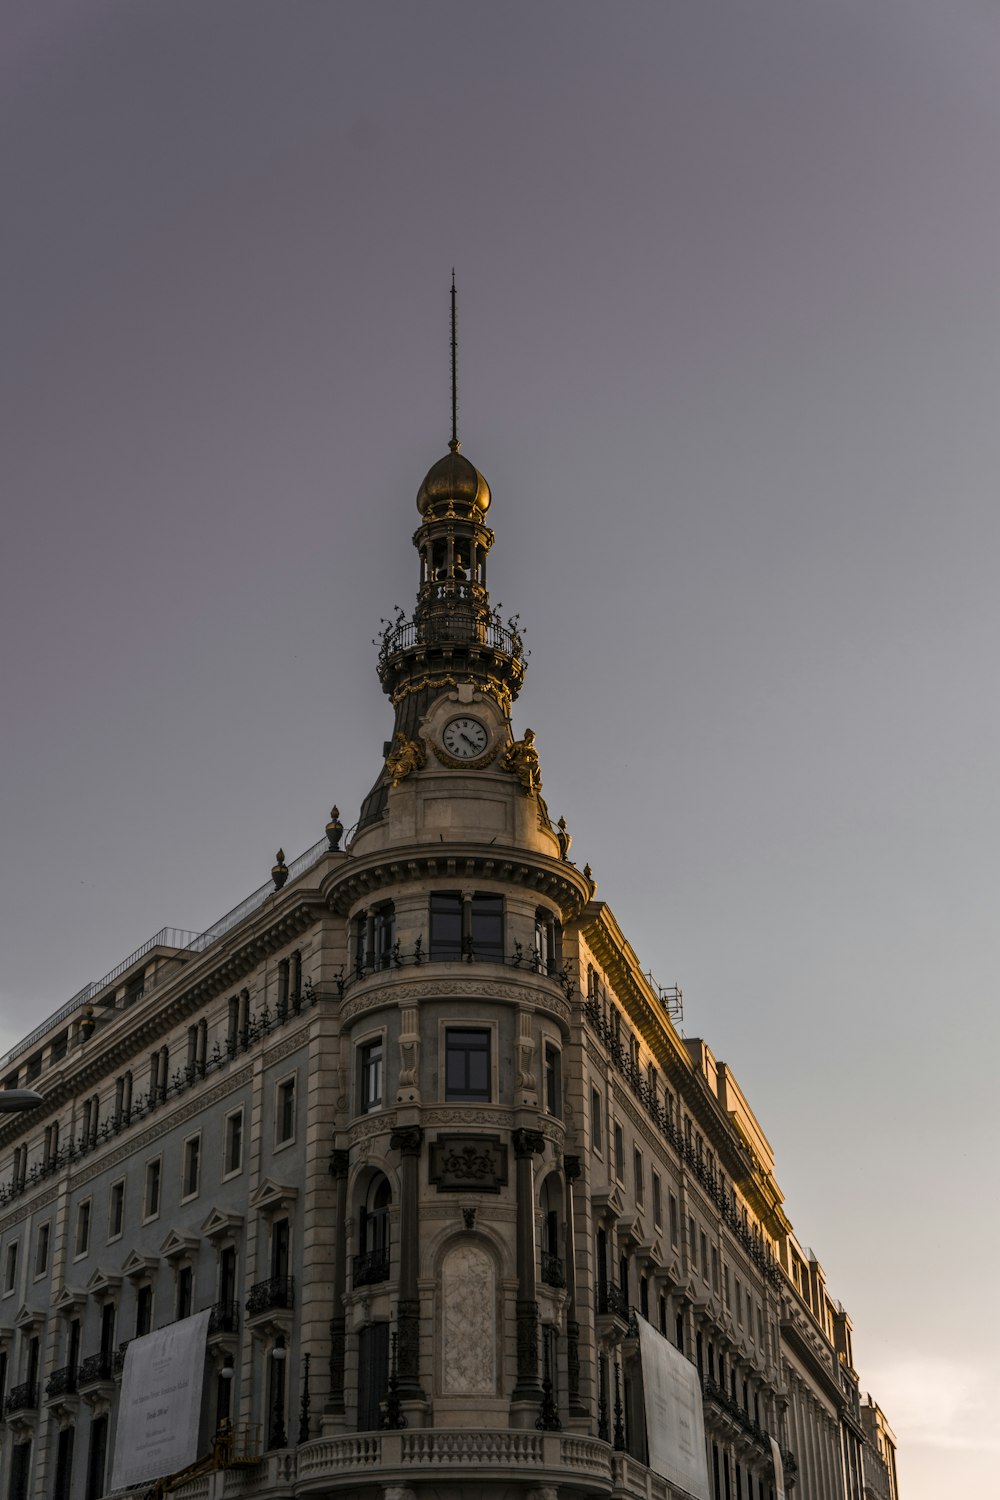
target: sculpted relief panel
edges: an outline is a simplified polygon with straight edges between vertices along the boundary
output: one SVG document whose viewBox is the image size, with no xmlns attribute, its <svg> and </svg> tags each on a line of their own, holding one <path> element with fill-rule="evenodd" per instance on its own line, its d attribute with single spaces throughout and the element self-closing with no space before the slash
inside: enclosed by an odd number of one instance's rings
<svg viewBox="0 0 1000 1500">
<path fill-rule="evenodd" d="M 454 1246 L 446 1255 L 442 1268 L 442 1390 L 447 1395 L 473 1394 L 492 1395 L 496 1388 L 496 1304 L 494 1267 L 490 1256 L 476 1244 L 466 1243 Z"/>
</svg>

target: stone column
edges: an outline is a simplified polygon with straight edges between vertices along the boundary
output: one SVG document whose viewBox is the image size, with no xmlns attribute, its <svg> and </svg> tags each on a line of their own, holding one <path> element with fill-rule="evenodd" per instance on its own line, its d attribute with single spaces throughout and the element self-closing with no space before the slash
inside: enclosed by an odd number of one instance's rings
<svg viewBox="0 0 1000 1500">
<path fill-rule="evenodd" d="M 543 1153 L 545 1143 L 542 1133 L 521 1128 L 513 1130 L 512 1139 L 516 1160 L 517 1232 L 516 1236 L 518 1289 L 516 1308 L 517 1332 L 517 1382 L 512 1397 L 513 1401 L 539 1401 L 542 1393 L 538 1373 L 538 1342 L 539 1312 L 536 1297 L 536 1255 L 534 1218 L 533 1155 Z"/>
<path fill-rule="evenodd" d="M 424 1400 L 419 1378 L 420 1306 L 418 1284 L 419 1246 L 419 1165 L 423 1136 L 421 1127 L 414 1125 L 395 1129 L 390 1136 L 390 1149 L 400 1151 L 400 1227 L 399 1282 L 396 1317 L 398 1338 L 397 1359 L 400 1399 Z"/>
<path fill-rule="evenodd" d="M 580 1397 L 579 1322 L 577 1318 L 576 1293 L 576 1252 L 573 1183 L 582 1175 L 579 1156 L 564 1156 L 563 1161 L 565 1184 L 565 1273 L 567 1296 L 567 1356 L 568 1402 L 570 1414 L 574 1416 L 588 1416 L 588 1411 Z"/>
<path fill-rule="evenodd" d="M 326 1410 L 333 1415 L 345 1412 L 344 1387 L 346 1340 L 346 1313 L 344 1300 L 346 1291 L 347 1229 L 347 1184 L 349 1156 L 346 1150 L 335 1150 L 331 1155 L 330 1171 L 336 1182 L 333 1277 L 333 1311 L 330 1324 L 330 1395 Z"/>
</svg>

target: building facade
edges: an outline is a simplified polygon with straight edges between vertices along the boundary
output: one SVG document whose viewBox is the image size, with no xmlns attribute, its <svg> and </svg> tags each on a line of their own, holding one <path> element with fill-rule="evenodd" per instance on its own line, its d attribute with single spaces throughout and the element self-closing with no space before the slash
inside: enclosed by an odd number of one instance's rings
<svg viewBox="0 0 1000 1500">
<path fill-rule="evenodd" d="M 421 1500 L 455 1495 L 680 1499 L 685 1490 L 650 1466 L 639 1326 L 643 1319 L 698 1371 L 709 1493 L 716 1500 L 777 1500 L 779 1482 L 802 1500 L 898 1500 L 885 1481 L 884 1420 L 860 1406 L 849 1319 L 787 1218 L 770 1143 L 729 1067 L 677 1029 L 679 995 L 654 985 L 545 804 L 535 735 L 511 723 L 526 664 L 516 620 L 500 621 L 487 593 L 491 490 L 454 440 L 419 490 L 417 607 L 385 628 L 377 670 L 396 717 L 374 784 L 349 835 L 334 808 L 322 840 L 289 866 L 280 852 L 268 883 L 203 935 L 164 930 L 36 1030 L 0 1066 L 5 1087 L 36 1087 L 45 1102 L 26 1117 L 0 1116 L 0 1492 L 20 1500 L 98 1500 L 109 1493 L 123 1359 L 130 1340 L 209 1308 L 202 1446 L 223 1419 L 234 1424 L 247 1463 L 190 1477 L 177 1492 L 192 1500 L 228 1495 Z"/>
</svg>

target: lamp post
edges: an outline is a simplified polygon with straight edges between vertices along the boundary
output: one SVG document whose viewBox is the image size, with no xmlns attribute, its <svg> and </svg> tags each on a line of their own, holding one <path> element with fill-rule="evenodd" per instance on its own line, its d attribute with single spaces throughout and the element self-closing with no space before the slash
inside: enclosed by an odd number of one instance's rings
<svg viewBox="0 0 1000 1500">
<path fill-rule="evenodd" d="M 278 1334 L 272 1352 L 272 1407 L 269 1443 L 269 1448 L 284 1448 L 288 1445 L 284 1414 L 284 1367 L 286 1356 L 285 1338 L 283 1334 Z"/>
<path fill-rule="evenodd" d="M 33 1109 L 44 1102 L 42 1094 L 30 1089 L 2 1088 L 0 1092 L 0 1114 L 25 1112 Z"/>
</svg>

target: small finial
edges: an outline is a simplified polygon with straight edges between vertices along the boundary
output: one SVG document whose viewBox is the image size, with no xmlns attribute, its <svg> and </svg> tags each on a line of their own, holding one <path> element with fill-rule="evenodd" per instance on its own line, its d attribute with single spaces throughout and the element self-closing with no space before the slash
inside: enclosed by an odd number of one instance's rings
<svg viewBox="0 0 1000 1500">
<path fill-rule="evenodd" d="M 338 807 L 334 805 L 331 810 L 330 820 L 327 824 L 325 829 L 330 852 L 337 852 L 340 846 L 340 842 L 343 832 L 343 826 L 340 820 Z"/>
<path fill-rule="evenodd" d="M 451 452 L 457 453 L 460 448 L 457 432 L 457 297 L 454 268 L 452 268 L 451 299 L 451 391 L 452 413 L 452 431 L 449 446 Z"/>
<path fill-rule="evenodd" d="M 285 857 L 283 849 L 279 848 L 276 855 L 276 860 L 271 872 L 272 879 L 276 891 L 280 890 L 287 881 L 289 872 L 285 862 Z"/>
</svg>

